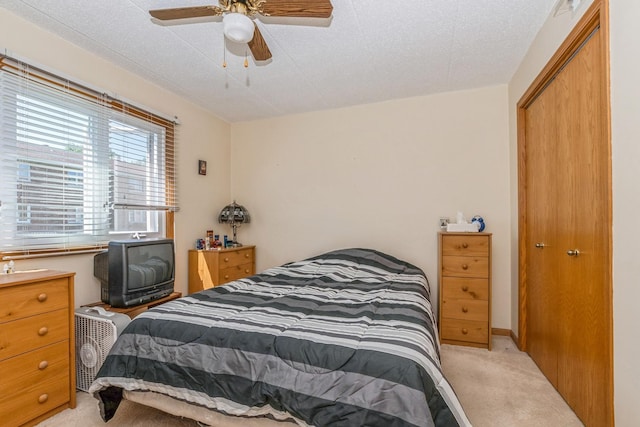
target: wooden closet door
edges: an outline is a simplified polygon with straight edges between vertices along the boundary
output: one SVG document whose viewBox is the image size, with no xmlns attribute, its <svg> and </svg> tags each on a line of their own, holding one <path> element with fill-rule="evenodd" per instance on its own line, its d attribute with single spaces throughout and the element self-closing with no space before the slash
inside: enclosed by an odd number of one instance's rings
<svg viewBox="0 0 640 427">
<path fill-rule="evenodd" d="M 605 426 L 612 409 L 608 398 L 611 370 L 609 349 L 611 313 L 610 296 L 610 177 L 610 159 L 609 146 L 604 124 L 606 100 L 603 85 L 606 80 L 602 73 L 602 38 L 597 30 L 558 76 L 553 84 L 562 87 L 563 99 L 566 106 L 559 124 L 562 136 L 557 159 L 563 167 L 558 169 L 558 195 L 560 201 L 558 215 L 558 243 L 562 251 L 557 255 L 563 259 L 559 279 L 561 318 L 558 327 L 560 338 L 558 352 L 558 390 L 582 420 L 592 426 Z"/>
<path fill-rule="evenodd" d="M 557 260 L 557 210 L 558 198 L 556 189 L 558 132 L 558 117 L 556 113 L 558 105 L 558 88 L 550 85 L 526 111 L 526 131 L 528 144 L 526 153 L 527 171 L 526 179 L 527 197 L 527 226 L 526 235 L 531 237 L 527 243 L 527 290 L 528 298 L 527 303 L 528 346 L 527 350 L 540 369 L 557 389 L 558 353 L 559 340 L 557 326 L 559 322 L 559 308 L 558 269 L 555 265 Z"/>
<path fill-rule="evenodd" d="M 524 185 L 520 184 L 520 191 L 524 193 L 524 249 L 525 259 L 523 281 L 526 296 L 523 315 L 525 349 L 586 426 L 609 426 L 613 424 L 611 260 L 611 160 L 608 121 L 607 77 L 605 63 L 605 47 L 599 25 L 594 25 L 592 33 L 583 32 L 584 41 L 564 61 L 554 74 L 520 105 L 524 126 Z"/>
</svg>

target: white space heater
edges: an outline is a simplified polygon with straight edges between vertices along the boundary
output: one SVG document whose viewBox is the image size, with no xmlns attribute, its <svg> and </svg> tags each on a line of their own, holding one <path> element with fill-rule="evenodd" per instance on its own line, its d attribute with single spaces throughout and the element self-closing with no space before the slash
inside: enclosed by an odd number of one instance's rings
<svg viewBox="0 0 640 427">
<path fill-rule="evenodd" d="M 127 315 L 119 313 L 107 311 L 100 307 L 82 307 L 75 310 L 76 361 L 76 388 L 83 391 L 88 390 L 117 338 L 131 320 Z"/>
</svg>

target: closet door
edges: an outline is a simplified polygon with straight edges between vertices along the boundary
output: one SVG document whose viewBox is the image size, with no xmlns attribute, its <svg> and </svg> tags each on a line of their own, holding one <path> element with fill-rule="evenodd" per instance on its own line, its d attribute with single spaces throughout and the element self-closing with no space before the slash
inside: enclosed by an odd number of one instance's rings
<svg viewBox="0 0 640 427">
<path fill-rule="evenodd" d="M 563 167 L 558 167 L 558 245 L 561 249 L 557 256 L 562 260 L 559 272 L 560 310 L 558 360 L 558 391 L 587 425 L 604 426 L 612 408 L 606 408 L 611 369 L 609 349 L 611 313 L 610 296 L 610 160 L 609 145 L 604 121 L 607 114 L 602 66 L 602 40 L 598 29 L 589 38 L 552 84 L 562 88 L 562 104 L 566 106 L 560 115 L 559 132 L 561 136 L 557 158 Z"/>
<path fill-rule="evenodd" d="M 538 80 L 535 88 L 519 103 L 520 133 L 523 144 L 519 145 L 521 160 L 520 205 L 524 213 L 521 225 L 523 259 L 521 281 L 521 326 L 524 348 L 586 426 L 613 426 L 613 381 L 611 243 L 611 160 L 609 130 L 609 109 L 605 38 L 599 24 L 600 14 L 594 14 L 589 22 L 572 35 L 566 49 L 547 70 L 547 77 Z"/>
<path fill-rule="evenodd" d="M 560 320 L 557 256 L 557 210 L 558 202 L 556 176 L 559 165 L 557 161 L 558 133 L 558 115 L 553 113 L 558 111 L 558 86 L 549 86 L 526 111 L 526 131 L 528 144 L 526 153 L 527 171 L 526 179 L 527 197 L 527 226 L 526 235 L 530 237 L 527 244 L 527 298 L 528 352 L 551 383 L 557 388 L 559 339 L 557 326 Z"/>
</svg>

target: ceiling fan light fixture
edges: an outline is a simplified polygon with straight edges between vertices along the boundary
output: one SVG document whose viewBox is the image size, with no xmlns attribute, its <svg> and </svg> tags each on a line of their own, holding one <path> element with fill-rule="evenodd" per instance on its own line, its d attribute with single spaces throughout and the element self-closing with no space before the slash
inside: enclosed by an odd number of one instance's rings
<svg viewBox="0 0 640 427">
<path fill-rule="evenodd" d="M 252 40 L 254 33 L 254 23 L 249 17 L 241 13 L 228 13 L 223 17 L 224 35 L 231 41 L 239 43 L 247 43 Z"/>
</svg>

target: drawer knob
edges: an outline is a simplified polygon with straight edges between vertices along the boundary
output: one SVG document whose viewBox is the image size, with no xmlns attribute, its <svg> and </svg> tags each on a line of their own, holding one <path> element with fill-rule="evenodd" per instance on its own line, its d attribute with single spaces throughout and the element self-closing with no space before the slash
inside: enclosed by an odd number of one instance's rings
<svg viewBox="0 0 640 427">
<path fill-rule="evenodd" d="M 249 272 L 249 269 L 245 269 L 245 273 L 248 274 L 249 274 L 250 270 Z"/>
<path fill-rule="evenodd" d="M 467 247 L 468 249 L 468 243 L 464 242 L 462 245 L 462 247 L 466 249 Z"/>
<path fill-rule="evenodd" d="M 47 334 L 48 332 L 48 328 L 46 327 L 41 327 L 38 331 L 38 335 L 43 336 Z"/>
<path fill-rule="evenodd" d="M 249 253 L 245 254 L 245 258 L 249 258 L 249 254 L 247 254 Z"/>
<path fill-rule="evenodd" d="M 467 335 L 468 333 L 468 329 L 464 328 L 463 327 L 461 331 L 463 335 Z"/>
<path fill-rule="evenodd" d="M 462 307 L 462 311 L 463 313 L 467 313 L 468 312 L 468 308 L 466 307 Z"/>
<path fill-rule="evenodd" d="M 462 269 L 464 270 L 466 270 L 470 267 L 466 264 L 462 264 Z"/>
<path fill-rule="evenodd" d="M 229 258 L 227 257 L 225 257 L 224 260 L 224 262 L 229 262 Z"/>
<path fill-rule="evenodd" d="M 37 298 L 39 302 L 45 302 L 47 300 L 48 296 L 46 293 L 40 293 Z"/>
<path fill-rule="evenodd" d="M 47 402 L 48 398 L 48 393 L 47 395 L 46 393 L 39 396 L 38 401 L 41 404 Z"/>
<path fill-rule="evenodd" d="M 463 285 L 465 286 L 462 286 L 462 291 L 464 292 L 468 292 L 469 288 L 467 285 Z"/>
<path fill-rule="evenodd" d="M 229 275 L 228 274 L 224 276 L 225 279 L 229 279 Z"/>
<path fill-rule="evenodd" d="M 39 370 L 43 370 L 47 368 L 48 366 L 48 361 L 44 360 L 39 363 L 38 368 Z"/>
</svg>

